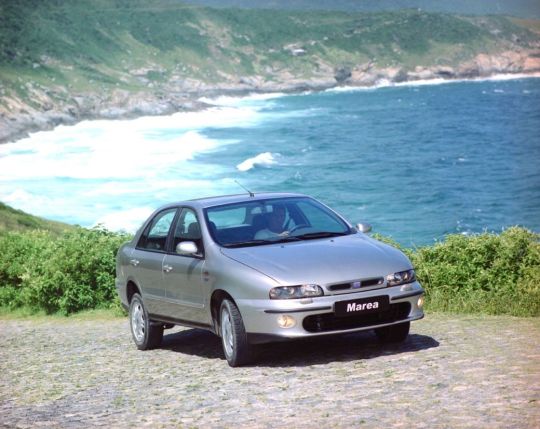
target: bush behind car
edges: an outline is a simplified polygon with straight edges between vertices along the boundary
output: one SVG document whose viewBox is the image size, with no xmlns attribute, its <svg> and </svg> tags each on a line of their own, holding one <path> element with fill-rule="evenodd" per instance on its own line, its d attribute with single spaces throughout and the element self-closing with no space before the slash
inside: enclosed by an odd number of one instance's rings
<svg viewBox="0 0 540 429">
<path fill-rule="evenodd" d="M 540 235 L 520 227 L 511 227 L 499 234 L 487 233 L 472 235 L 453 234 L 432 245 L 413 249 L 400 246 L 389 238 L 376 235 L 377 239 L 388 242 L 404 251 L 414 264 L 419 279 L 426 291 L 426 310 L 465 313 L 504 314 L 519 316 L 540 316 Z M 128 235 L 110 232 L 102 228 L 88 229 L 77 227 L 58 236 L 47 231 L 5 232 L 0 233 L 0 306 L 11 309 L 26 307 L 51 313 L 70 314 L 81 310 L 97 308 L 119 308 L 114 282 L 115 274 L 115 255 L 121 244 L 129 239 Z"/>
<path fill-rule="evenodd" d="M 0 306 L 12 308 L 27 307 L 52 313 L 59 312 L 67 315 L 85 309 L 118 307 L 114 283 L 115 273 L 115 257 L 117 250 L 129 237 L 125 235 L 113 233 L 101 228 L 88 229 L 77 227 L 57 237 L 46 231 L 14 232 L 2 233 L 0 239 Z"/>
</svg>

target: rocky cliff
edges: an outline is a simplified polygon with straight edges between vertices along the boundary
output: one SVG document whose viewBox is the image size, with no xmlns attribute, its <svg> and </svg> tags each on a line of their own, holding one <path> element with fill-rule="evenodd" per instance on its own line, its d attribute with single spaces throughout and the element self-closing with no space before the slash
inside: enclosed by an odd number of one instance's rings
<svg viewBox="0 0 540 429">
<path fill-rule="evenodd" d="M 117 119 L 166 114 L 181 110 L 205 108 L 199 99 L 220 94 L 241 95 L 250 92 L 292 92 L 323 89 L 339 86 L 369 86 L 430 79 L 466 79 L 487 77 L 497 74 L 525 74 L 540 73 L 540 21 L 499 17 L 467 17 L 411 11 L 372 13 L 305 12 L 197 8 L 161 0 L 122 2 L 98 0 L 90 6 L 84 1 L 56 2 L 50 7 L 36 0 L 26 0 L 22 3 L 6 0 L 0 7 L 0 142 L 13 141 L 33 131 L 49 129 L 59 124 L 71 124 L 84 119 L 104 118 Z"/>
</svg>

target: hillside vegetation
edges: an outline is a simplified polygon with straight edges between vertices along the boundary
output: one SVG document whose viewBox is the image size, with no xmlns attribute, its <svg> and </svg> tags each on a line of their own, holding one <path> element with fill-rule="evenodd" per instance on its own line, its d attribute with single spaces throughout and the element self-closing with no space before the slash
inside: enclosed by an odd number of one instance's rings
<svg viewBox="0 0 540 429">
<path fill-rule="evenodd" d="M 53 235 L 59 235 L 74 227 L 70 225 L 59 222 L 47 220 L 42 218 L 31 215 L 20 210 L 13 209 L 13 208 L 0 202 L 0 231 L 29 231 L 38 229 L 48 231 Z"/>
<path fill-rule="evenodd" d="M 348 84 L 371 83 L 382 76 L 397 80 L 423 78 L 417 68 L 436 67 L 434 74 L 450 78 L 454 73 L 470 76 L 497 71 L 517 72 L 530 67 L 524 62 L 529 54 L 540 47 L 537 21 L 512 19 L 500 16 L 468 17 L 411 10 L 372 13 L 325 11 L 301 11 L 207 8 L 184 4 L 171 0 L 69 0 L 5 0 L 0 3 L 0 119 L 34 115 L 32 120 L 36 127 L 88 117 L 149 113 L 160 113 L 185 107 L 186 97 L 212 91 L 301 89 L 305 87 L 327 87 L 342 83 Z M 475 59 L 479 55 L 496 55 L 511 52 L 500 61 L 488 57 L 480 66 Z M 6 120 L 4 126 L 14 128 L 17 124 Z M 393 69 L 380 75 L 376 73 L 389 68 Z"/>
<path fill-rule="evenodd" d="M 183 0 L 187 3 L 215 7 L 229 8 L 233 7 L 255 9 L 320 10 L 336 10 L 352 12 L 356 11 L 373 12 L 388 10 L 411 9 L 419 9 L 431 12 L 439 12 L 472 15 L 505 15 L 530 18 L 531 17 L 540 18 L 540 3 L 536 0 L 498 1 L 494 4 L 494 0 L 459 0 L 445 1 L 423 0 L 366 0 L 362 1 L 356 0 L 339 0 L 331 2 L 327 0 L 268 0 L 264 1 L 256 0 Z"/>
</svg>

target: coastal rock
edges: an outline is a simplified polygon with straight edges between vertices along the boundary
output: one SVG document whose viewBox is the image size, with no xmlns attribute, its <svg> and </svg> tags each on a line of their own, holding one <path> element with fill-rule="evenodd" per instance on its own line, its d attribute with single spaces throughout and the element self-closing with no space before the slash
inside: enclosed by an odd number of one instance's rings
<svg viewBox="0 0 540 429">
<path fill-rule="evenodd" d="M 261 87 L 264 81 L 264 80 L 261 76 L 255 75 L 257 76 L 243 76 L 239 78 L 239 83 L 247 85 L 256 88 Z"/>
<path fill-rule="evenodd" d="M 484 54 L 480 54 L 475 57 L 474 61 L 478 68 L 480 76 L 488 75 L 492 73 L 507 72 L 512 72 L 514 73 L 522 71 L 521 64 L 522 63 L 520 54 L 515 52 L 505 52 L 497 56 L 493 56 Z"/>
<path fill-rule="evenodd" d="M 382 82 L 402 82 L 408 79 L 407 73 L 401 67 L 390 67 L 379 69 L 370 64 L 369 66 L 362 65 L 353 69 L 351 75 L 347 80 L 347 85 L 360 86 L 371 86 L 379 84 Z"/>
<path fill-rule="evenodd" d="M 540 56 L 531 56 L 526 58 L 523 62 L 523 72 L 529 73 L 536 72 L 540 71 Z"/>
<path fill-rule="evenodd" d="M 537 52 L 528 52 L 524 51 L 518 52 L 510 51 L 506 51 L 496 55 L 480 54 L 471 60 L 464 63 L 458 68 L 458 75 L 461 77 L 470 77 L 487 76 L 502 73 L 520 73 L 524 72 L 528 73 L 535 72 L 540 70 L 540 58 Z"/>
<path fill-rule="evenodd" d="M 435 67 L 432 71 L 435 76 L 442 78 L 449 79 L 454 78 L 456 77 L 456 73 L 455 71 L 452 67 L 448 66 L 437 66 L 439 67 Z"/>
<path fill-rule="evenodd" d="M 372 86 L 376 84 L 379 75 L 376 71 L 374 72 L 370 70 L 365 71 L 360 69 L 360 70 L 357 69 L 352 71 L 350 78 L 347 80 L 347 84 L 355 86 Z"/>
<path fill-rule="evenodd" d="M 347 67 L 341 67 L 336 69 L 334 76 L 336 82 L 341 83 L 345 82 L 347 79 L 351 78 L 352 74 L 351 68 Z"/>
<path fill-rule="evenodd" d="M 398 67 L 387 67 L 389 68 L 382 69 L 379 73 L 380 78 L 385 79 L 392 82 L 401 82 L 406 81 L 407 77 L 406 73 L 402 68 Z"/>
<path fill-rule="evenodd" d="M 418 66 L 412 71 L 407 72 L 407 79 L 410 80 L 424 80 L 433 79 L 436 77 L 435 76 L 434 72 L 430 69 L 424 67 Z"/>
<path fill-rule="evenodd" d="M 59 124 L 72 124 L 80 120 L 104 118 L 112 119 L 131 118 L 144 115 L 161 115 L 183 110 L 204 109 L 207 105 L 198 101 L 202 97 L 214 97 L 225 94 L 239 96 L 254 92 L 291 92 L 316 91 L 342 85 L 355 86 L 372 86 L 384 83 L 436 79 L 476 78 L 502 73 L 540 73 L 540 48 L 532 50 L 506 51 L 495 55 L 483 53 L 454 67 L 448 65 L 418 66 L 411 70 L 400 67 L 377 67 L 375 60 L 352 66 L 341 66 L 336 68 L 314 55 L 312 63 L 313 68 L 311 78 L 299 77 L 290 70 L 276 65 L 266 67 L 269 74 L 237 77 L 225 73 L 221 75 L 222 81 L 215 84 L 177 74 L 167 81 L 136 92 L 119 89 L 104 89 L 100 92 L 70 94 L 69 88 L 58 85 L 46 87 L 33 81 L 24 87 L 31 93 L 32 106 L 20 99 L 16 94 L 8 93 L 2 88 L 0 111 L 0 143 L 16 140 L 36 131 L 50 129 Z M 136 75 L 160 71 L 153 68 L 136 70 Z"/>
</svg>

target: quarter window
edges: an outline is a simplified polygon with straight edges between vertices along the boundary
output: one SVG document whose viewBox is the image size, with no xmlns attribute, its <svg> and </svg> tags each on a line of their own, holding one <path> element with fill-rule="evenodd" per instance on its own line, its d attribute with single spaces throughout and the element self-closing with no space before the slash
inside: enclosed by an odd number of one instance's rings
<svg viewBox="0 0 540 429">
<path fill-rule="evenodd" d="M 198 250 L 198 254 L 202 254 L 203 248 L 203 243 L 200 225 L 194 210 L 187 208 L 183 208 L 179 217 L 174 231 L 173 252 L 177 245 L 183 241 L 193 241 L 197 246 Z"/>
</svg>

